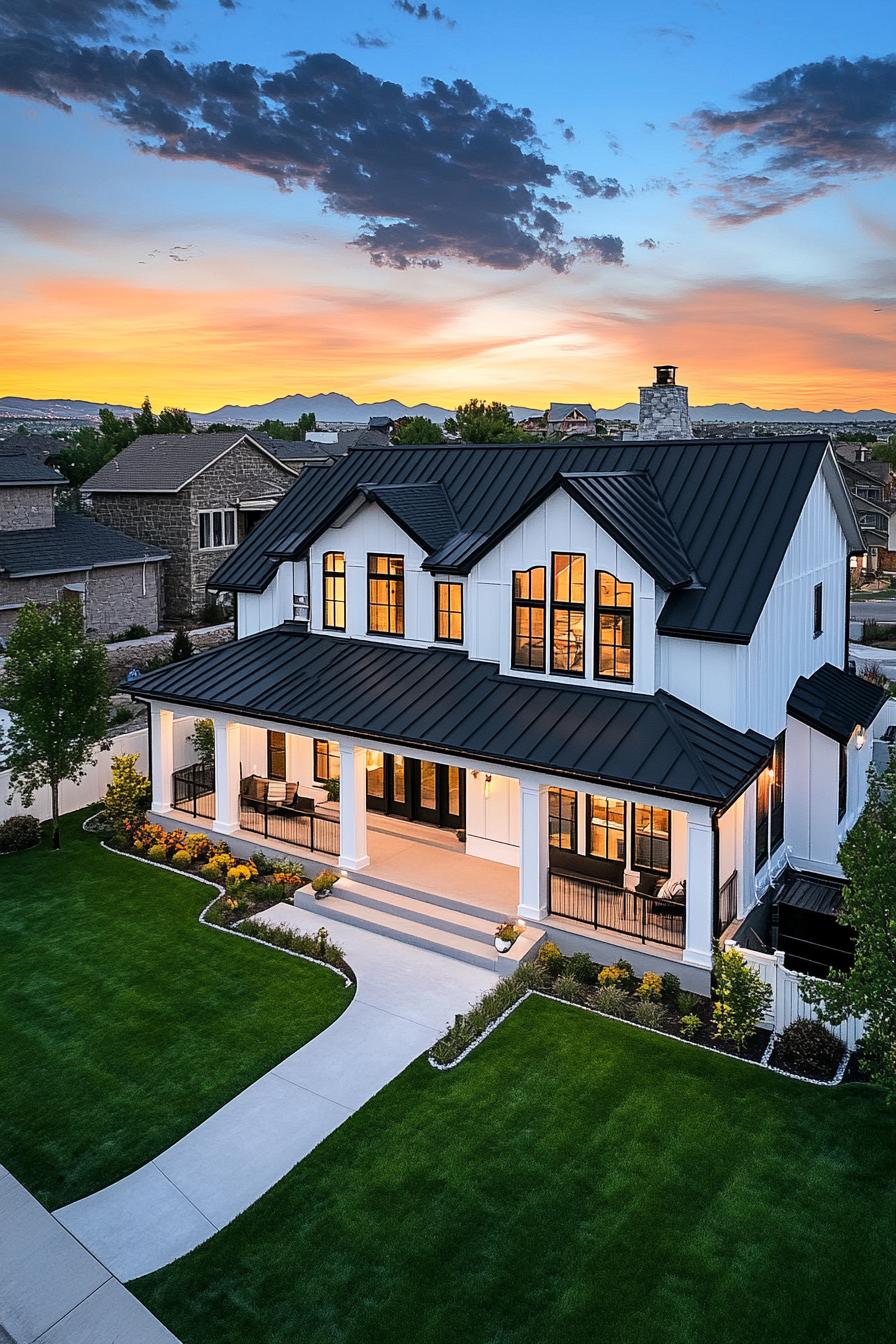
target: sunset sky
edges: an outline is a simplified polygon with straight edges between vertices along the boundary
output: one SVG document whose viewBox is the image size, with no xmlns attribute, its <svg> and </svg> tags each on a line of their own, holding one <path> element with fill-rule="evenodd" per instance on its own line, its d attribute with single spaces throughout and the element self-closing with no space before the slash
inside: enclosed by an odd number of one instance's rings
<svg viewBox="0 0 896 1344">
<path fill-rule="evenodd" d="M 743 400 L 767 407 L 896 408 L 896 17 L 880 0 L 827 1 L 693 0 L 608 6 L 589 0 L 444 0 L 443 7 L 382 0 L 312 4 L 278 0 L 3 0 L 0 16 L 1 394 L 177 404 L 202 412 L 228 402 L 255 403 L 296 391 L 453 404 L 475 393 L 529 406 L 581 397 L 606 408 L 634 398 L 655 362 L 678 362 L 694 403 Z"/>
</svg>

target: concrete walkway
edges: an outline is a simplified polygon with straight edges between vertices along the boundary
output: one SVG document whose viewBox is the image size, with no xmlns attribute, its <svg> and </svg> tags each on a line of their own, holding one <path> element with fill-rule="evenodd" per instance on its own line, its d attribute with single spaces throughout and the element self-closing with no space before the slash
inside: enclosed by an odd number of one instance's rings
<svg viewBox="0 0 896 1344">
<path fill-rule="evenodd" d="M 55 1217 L 119 1279 L 127 1280 L 152 1271 L 187 1253 L 246 1209 L 345 1120 L 438 1039 L 452 1019 L 499 979 L 493 972 L 359 928 L 341 924 L 331 931 L 359 980 L 352 1003 L 334 1023 L 151 1162 L 109 1187 L 56 1211 Z M 313 933 L 325 919 L 325 909 L 310 913 L 282 903 L 258 918 Z"/>
<path fill-rule="evenodd" d="M 176 1338 L 7 1171 L 0 1166 L 0 1342 L 18 1344 L 179 1344 Z"/>
</svg>

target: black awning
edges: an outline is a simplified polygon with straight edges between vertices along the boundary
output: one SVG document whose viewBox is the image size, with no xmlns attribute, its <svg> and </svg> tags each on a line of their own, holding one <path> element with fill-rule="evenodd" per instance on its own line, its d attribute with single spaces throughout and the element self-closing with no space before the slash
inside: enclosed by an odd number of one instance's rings
<svg viewBox="0 0 896 1344">
<path fill-rule="evenodd" d="M 888 698 L 888 692 L 871 682 L 828 663 L 819 668 L 809 677 L 800 677 L 793 688 L 788 704 L 788 714 L 842 743 L 847 742 L 857 726 L 869 727 Z"/>
<path fill-rule="evenodd" d="M 799 909 L 818 914 L 836 916 L 841 906 L 844 883 L 790 870 L 779 879 L 773 895 L 773 903 Z"/>
</svg>

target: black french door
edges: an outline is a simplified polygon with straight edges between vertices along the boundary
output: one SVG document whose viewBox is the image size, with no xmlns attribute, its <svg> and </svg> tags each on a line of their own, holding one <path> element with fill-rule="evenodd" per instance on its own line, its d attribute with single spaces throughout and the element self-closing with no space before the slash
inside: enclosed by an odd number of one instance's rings
<svg viewBox="0 0 896 1344">
<path fill-rule="evenodd" d="M 463 827 L 465 816 L 465 772 L 457 767 L 377 752 L 369 752 L 367 763 L 367 805 L 369 810 L 406 817 L 411 820 L 442 827 L 458 829 Z"/>
</svg>

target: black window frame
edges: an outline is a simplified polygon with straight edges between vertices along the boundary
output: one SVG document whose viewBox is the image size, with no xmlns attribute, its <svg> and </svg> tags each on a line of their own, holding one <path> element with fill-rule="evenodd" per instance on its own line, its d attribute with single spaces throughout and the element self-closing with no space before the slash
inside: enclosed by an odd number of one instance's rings
<svg viewBox="0 0 896 1344">
<path fill-rule="evenodd" d="M 819 638 L 823 633 L 823 581 L 814 585 L 813 606 L 813 638 Z"/>
<path fill-rule="evenodd" d="M 759 871 L 768 861 L 770 856 L 769 833 L 770 794 L 771 768 L 763 768 L 756 781 L 755 855 L 755 870 Z"/>
<path fill-rule="evenodd" d="M 672 814 L 670 809 L 654 805 L 636 803 L 631 806 L 631 840 L 630 859 L 632 871 L 645 872 L 667 877 L 671 875 L 672 837 Z M 637 826 L 638 809 L 646 809 L 650 811 L 651 831 L 638 831 Z M 668 819 L 665 835 L 656 833 L 654 829 L 655 817 L 657 813 L 663 813 Z M 656 846 L 666 846 L 667 855 L 665 864 L 656 862 Z M 644 843 L 648 844 L 650 863 L 645 863 L 640 860 L 639 849 Z"/>
<path fill-rule="evenodd" d="M 627 852 L 627 833 L 628 805 L 625 801 L 605 795 L 590 795 L 586 795 L 586 848 L 588 856 L 609 862 L 625 864 Z M 595 803 L 618 804 L 623 808 L 622 822 L 618 824 L 609 820 L 609 808 L 605 809 L 604 817 L 595 820 Z M 611 832 L 622 837 L 622 858 L 610 857 L 608 843 Z M 597 853 L 593 844 L 595 830 L 603 831 L 605 837 L 604 846 L 606 852 L 602 854 Z"/>
<path fill-rule="evenodd" d="M 770 780 L 769 797 L 770 839 L 769 846 L 770 854 L 774 854 L 783 842 L 784 838 L 785 812 L 785 732 L 782 731 L 775 740 L 772 761 L 772 776 Z"/>
<path fill-rule="evenodd" d="M 594 650 L 594 676 L 596 680 L 616 681 L 631 684 L 634 678 L 634 583 L 621 580 L 610 571 L 596 570 L 595 575 Z M 601 616 L 608 616 L 628 622 L 628 644 L 614 644 L 607 646 L 601 644 Z M 602 647 L 611 647 L 614 651 L 614 668 L 618 661 L 617 650 L 626 650 L 628 654 L 629 671 L 627 675 L 617 672 L 607 673 L 600 670 L 600 652 Z M 602 576 L 613 580 L 616 603 L 612 606 L 604 604 L 600 601 L 601 581 Z M 631 595 L 631 601 L 627 606 L 619 604 L 619 587 L 629 588 Z"/>
<path fill-rule="evenodd" d="M 548 841 L 549 847 L 564 853 L 578 853 L 578 796 L 577 791 L 550 786 L 548 792 Z M 563 824 L 570 828 L 570 844 L 554 843 L 554 837 L 558 836 L 563 839 Z M 572 799 L 571 814 L 564 815 L 563 808 L 569 806 L 569 799 Z"/>
<path fill-rule="evenodd" d="M 345 552 L 329 551 L 323 554 L 322 561 L 322 628 L 340 631 L 346 631 L 346 575 Z M 332 604 L 334 617 L 338 615 L 338 609 L 341 605 L 342 623 L 335 619 L 331 621 L 328 617 L 328 608 Z M 342 570 L 328 566 L 328 562 L 338 557 L 341 561 Z M 333 585 L 332 593 L 328 596 L 328 583 Z M 341 586 L 341 598 L 337 593 Z"/>
<path fill-rule="evenodd" d="M 838 778 L 838 823 L 842 821 L 846 815 L 848 803 L 848 745 L 842 742 L 839 747 Z"/>
<path fill-rule="evenodd" d="M 323 784 L 333 778 L 339 779 L 340 774 L 339 763 L 340 759 L 338 742 L 327 739 L 313 738 L 313 778 L 315 782 Z M 326 775 L 319 772 L 319 764 L 322 750 L 331 766 L 335 748 L 336 771 L 331 768 Z"/>
<path fill-rule="evenodd" d="M 586 673 L 587 625 L 586 600 L 586 557 L 584 553 L 552 551 L 550 573 L 550 675 L 584 678 Z M 557 614 L 565 613 L 568 636 L 572 615 L 582 614 L 581 668 L 558 667 L 556 655 L 557 647 L 556 630 Z M 564 557 L 570 562 L 567 568 L 567 590 L 570 595 L 569 599 L 558 599 L 556 595 L 557 561 Z M 572 561 L 581 560 L 582 576 L 582 602 L 572 602 Z M 567 650 L 571 646 L 567 640 Z"/>
<path fill-rule="evenodd" d="M 267 748 L 267 777 L 278 781 L 287 779 L 286 748 L 286 733 L 278 730 L 267 730 L 266 744 Z M 274 762 L 276 756 L 282 757 L 282 773 L 278 772 Z M 275 745 L 274 739 L 280 739 Z"/>
<path fill-rule="evenodd" d="M 464 643 L 464 584 L 458 579 L 439 579 L 434 581 L 434 638 L 436 642 L 460 645 Z M 448 634 L 440 634 L 440 618 L 444 613 L 446 620 L 446 628 L 450 629 L 452 616 L 459 616 L 460 622 L 460 635 L 456 638 Z M 457 590 L 459 597 L 458 609 L 453 611 L 451 605 L 451 589 Z M 440 603 L 440 594 L 442 589 L 448 589 L 448 605 L 443 609 Z"/>
<path fill-rule="evenodd" d="M 547 667 L 547 645 L 548 637 L 547 592 L 548 574 L 547 567 L 543 564 L 512 572 L 511 587 L 512 613 L 511 648 L 511 665 L 515 670 L 533 671 L 545 674 Z M 519 637 L 518 624 L 518 612 L 522 610 L 529 611 L 541 609 L 543 631 L 540 663 L 533 662 L 530 657 L 528 662 L 520 662 L 518 652 Z M 527 591 L 531 595 L 532 587 L 532 575 L 541 570 L 542 578 L 542 597 L 536 600 L 530 596 L 520 598 L 517 594 L 517 579 L 524 576 L 527 580 Z M 526 646 L 531 655 L 533 644 L 531 636 L 531 614 L 528 619 L 529 629 L 529 636 Z"/>
<path fill-rule="evenodd" d="M 375 637 L 392 638 L 405 638 L 405 556 L 378 552 L 367 554 L 367 633 Z M 389 613 L 387 630 L 375 629 L 372 622 L 373 609 L 381 609 Z M 387 603 L 373 602 L 373 585 L 377 583 L 387 583 Z M 380 570 L 373 564 L 378 561 L 387 561 L 386 569 Z M 388 567 L 393 563 L 401 567 L 398 573 L 390 572 Z M 393 628 L 393 613 L 398 615 L 394 624 L 401 628 Z"/>
</svg>

